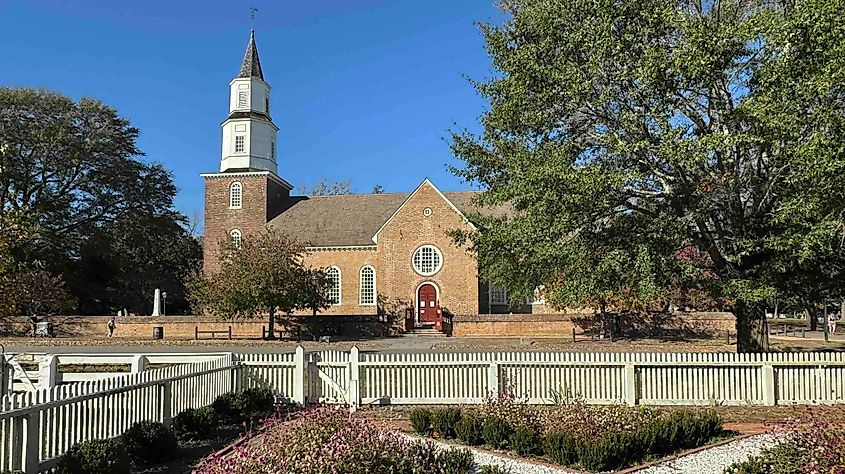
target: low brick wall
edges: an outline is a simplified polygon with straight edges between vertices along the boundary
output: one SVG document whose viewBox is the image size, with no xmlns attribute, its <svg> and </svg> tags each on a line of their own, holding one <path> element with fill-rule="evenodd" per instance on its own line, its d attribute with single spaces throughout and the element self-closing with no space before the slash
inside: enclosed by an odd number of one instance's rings
<svg viewBox="0 0 845 474">
<path fill-rule="evenodd" d="M 138 339 L 152 339 L 154 327 L 160 326 L 164 328 L 164 338 L 169 339 L 194 339 L 197 325 L 201 331 L 206 330 L 227 331 L 231 325 L 233 338 L 247 338 L 256 339 L 261 337 L 263 328 L 267 326 L 267 319 L 224 321 L 208 316 L 166 316 L 162 317 L 140 316 L 116 317 L 115 337 Z M 386 326 L 373 316 L 319 316 L 316 320 L 320 325 L 319 333 L 344 338 L 374 337 L 386 335 Z M 42 320 L 52 321 L 57 337 L 102 337 L 108 334 L 107 325 L 112 316 L 53 316 Z M 3 322 L 0 331 L 5 335 L 23 336 L 29 334 L 31 329 L 28 319 L 24 317 L 16 317 Z M 307 316 L 311 321 L 315 321 L 313 316 Z M 277 323 L 276 329 L 282 329 Z"/>
<path fill-rule="evenodd" d="M 492 314 L 488 315 L 458 315 L 453 318 L 453 337 L 538 337 L 561 338 L 571 337 L 573 327 L 577 335 L 583 335 L 596 330 L 597 322 L 593 316 L 581 314 Z M 735 331 L 735 319 L 731 313 L 721 312 L 696 312 L 692 313 L 677 313 L 672 315 L 620 316 L 618 322 L 620 335 L 645 337 L 656 336 L 720 337 L 726 333 Z"/>
</svg>

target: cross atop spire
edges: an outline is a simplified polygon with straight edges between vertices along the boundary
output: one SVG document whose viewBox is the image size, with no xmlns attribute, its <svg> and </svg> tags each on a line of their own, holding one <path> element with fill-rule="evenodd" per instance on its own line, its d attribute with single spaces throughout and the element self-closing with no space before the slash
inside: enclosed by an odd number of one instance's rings
<svg viewBox="0 0 845 474">
<path fill-rule="evenodd" d="M 243 60 L 238 77 L 239 78 L 246 78 L 255 77 L 264 80 L 258 52 L 254 36 L 254 29 L 251 29 L 250 38 Z"/>
</svg>

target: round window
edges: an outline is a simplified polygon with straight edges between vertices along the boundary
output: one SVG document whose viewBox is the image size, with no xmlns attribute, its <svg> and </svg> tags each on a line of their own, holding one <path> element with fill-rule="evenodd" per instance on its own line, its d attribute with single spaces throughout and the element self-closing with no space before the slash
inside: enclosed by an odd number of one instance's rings
<svg viewBox="0 0 845 474">
<path fill-rule="evenodd" d="M 423 211 L 424 216 L 427 217 L 431 216 L 432 212 L 431 208 L 425 208 Z"/>
<path fill-rule="evenodd" d="M 429 245 L 425 245 L 418 248 L 414 253 L 412 259 L 412 264 L 415 271 L 422 276 L 431 276 L 438 272 L 442 266 L 443 261 L 441 252 L 435 246 Z"/>
</svg>

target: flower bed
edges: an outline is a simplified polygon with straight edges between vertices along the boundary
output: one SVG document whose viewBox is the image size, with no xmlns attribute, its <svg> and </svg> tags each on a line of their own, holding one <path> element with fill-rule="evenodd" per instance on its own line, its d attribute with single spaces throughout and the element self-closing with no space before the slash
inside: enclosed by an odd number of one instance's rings
<svg viewBox="0 0 845 474">
<path fill-rule="evenodd" d="M 531 406 L 518 399 L 510 389 L 498 397 L 489 399 L 484 405 L 476 408 L 463 408 L 415 409 L 411 414 L 412 425 L 419 434 L 457 440 L 471 446 L 485 445 L 495 450 L 508 450 L 519 456 L 543 458 L 558 465 L 591 471 L 605 471 L 621 469 L 683 450 L 705 445 L 723 433 L 721 419 L 712 411 L 677 410 L 668 412 L 644 407 L 628 407 L 623 405 L 593 406 L 578 400 L 566 399 L 549 409 Z"/>
<path fill-rule="evenodd" d="M 410 440 L 398 433 L 379 427 L 368 421 L 353 417 L 340 409 L 321 407 L 306 410 L 293 419 L 269 420 L 263 436 L 236 448 L 232 454 L 214 456 L 205 460 L 194 472 L 202 474 L 268 474 L 272 473 L 301 474 L 468 474 L 474 467 L 473 455 L 466 449 L 436 447 L 433 443 Z"/>
<path fill-rule="evenodd" d="M 822 415 L 811 409 L 803 416 L 790 419 L 776 426 L 775 431 L 780 434 L 785 441 L 744 462 L 732 465 L 724 473 L 731 474 L 845 474 L 845 406 L 828 407 Z"/>
</svg>

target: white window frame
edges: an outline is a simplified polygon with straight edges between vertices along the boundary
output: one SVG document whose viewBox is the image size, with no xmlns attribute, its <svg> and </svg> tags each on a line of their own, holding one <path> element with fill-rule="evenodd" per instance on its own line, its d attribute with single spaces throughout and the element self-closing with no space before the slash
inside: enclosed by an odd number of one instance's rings
<svg viewBox="0 0 845 474">
<path fill-rule="evenodd" d="M 242 245 L 242 239 L 243 237 L 241 229 L 235 228 L 229 232 L 230 242 L 233 248 L 240 249 Z"/>
<path fill-rule="evenodd" d="M 243 186 L 241 182 L 235 181 L 230 184 L 229 191 L 229 209 L 241 209 L 243 205 Z"/>
<path fill-rule="evenodd" d="M 235 135 L 233 142 L 234 149 L 234 153 L 245 153 L 245 135 Z"/>
<path fill-rule="evenodd" d="M 438 273 L 442 268 L 444 261 L 443 256 L 439 249 L 433 245 L 427 244 L 419 247 L 413 252 L 411 260 L 412 267 L 416 273 L 422 276 L 432 276 Z M 426 271 L 422 268 L 423 260 L 426 256 L 424 254 L 427 250 L 431 250 L 431 256 L 434 266 L 431 271 Z"/>
<path fill-rule="evenodd" d="M 332 266 L 326 269 L 326 274 L 328 275 L 332 272 L 336 272 L 337 277 L 334 281 L 334 285 L 336 288 L 331 288 L 329 292 L 330 297 L 335 290 L 336 289 L 337 297 L 336 302 L 332 302 L 330 306 L 342 306 L 342 273 L 339 267 L 335 266 Z M 331 276 L 328 277 L 331 278 Z"/>
<path fill-rule="evenodd" d="M 488 302 L 489 306 L 509 306 L 508 292 L 507 288 L 501 288 L 496 285 L 492 282 L 488 282 Z M 503 299 L 499 298 L 493 298 L 495 293 L 498 297 L 503 295 Z"/>
<path fill-rule="evenodd" d="M 249 109 L 249 88 L 244 90 L 238 90 L 238 96 L 237 98 L 238 102 L 238 109 L 240 110 Z"/>
<path fill-rule="evenodd" d="M 359 306 L 376 306 L 377 302 L 376 282 L 376 273 L 374 268 L 370 265 L 364 265 L 359 272 Z M 370 288 L 365 289 L 369 291 L 369 295 L 365 294 L 364 276 L 366 271 L 371 272 L 371 281 Z M 365 296 L 369 296 L 368 301 L 366 300 Z"/>
</svg>

